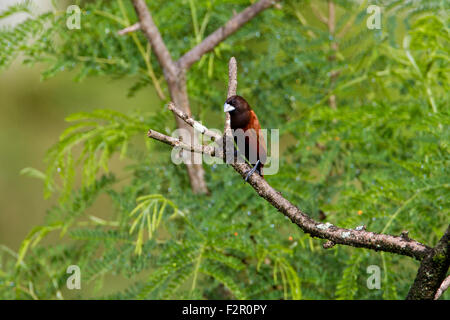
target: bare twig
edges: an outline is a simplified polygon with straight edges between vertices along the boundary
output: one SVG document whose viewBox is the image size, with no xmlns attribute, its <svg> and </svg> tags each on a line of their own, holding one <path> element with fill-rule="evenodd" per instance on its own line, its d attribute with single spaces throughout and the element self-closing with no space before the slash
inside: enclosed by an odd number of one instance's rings
<svg viewBox="0 0 450 320">
<path fill-rule="evenodd" d="M 318 19 L 323 23 L 327 25 L 328 23 L 328 18 L 323 15 L 317 7 L 311 3 L 310 6 L 313 12 Z"/>
<path fill-rule="evenodd" d="M 207 37 L 199 44 L 186 53 L 179 59 L 178 64 L 182 69 L 188 69 L 193 63 L 197 61 L 206 53 L 212 50 L 220 43 L 236 31 L 262 11 L 268 8 L 281 0 L 260 0 L 233 17 L 223 26 L 218 29 Z"/>
<path fill-rule="evenodd" d="M 155 54 L 162 68 L 172 100 L 177 106 L 184 113 L 185 117 L 176 116 L 177 126 L 192 132 L 192 125 L 197 130 L 202 132 L 206 130 L 199 122 L 186 123 L 186 117 L 190 117 L 191 113 L 190 109 L 185 76 L 186 71 L 194 62 L 198 60 L 206 53 L 210 51 L 222 41 L 235 32 L 246 23 L 262 11 L 281 0 L 262 0 L 252 5 L 240 13 L 235 15 L 223 26 L 214 32 L 180 58 L 176 63 L 172 59 L 170 53 L 166 47 L 159 31 L 153 20 L 144 0 L 132 0 L 134 7 L 140 21 L 134 25 L 119 31 L 119 34 L 125 34 L 140 29 L 144 33 L 152 47 Z M 202 166 L 198 164 L 186 163 L 192 189 L 194 193 L 209 193 L 204 177 L 204 171 Z M 208 135 L 211 132 L 203 132 Z M 214 135 L 209 135 L 215 139 Z"/>
<path fill-rule="evenodd" d="M 439 289 L 438 289 L 434 298 L 434 300 L 438 300 L 443 293 L 447 290 L 450 285 L 450 276 L 448 276 L 442 283 Z"/>
<path fill-rule="evenodd" d="M 328 17 L 327 24 L 330 37 L 332 53 L 329 57 L 331 64 L 336 58 L 336 54 L 338 47 L 335 37 L 335 29 L 336 13 L 334 0 L 328 0 Z M 333 89 L 339 72 L 330 72 L 330 80 L 331 90 Z M 336 95 L 331 94 L 329 98 L 329 104 L 332 109 L 337 109 Z"/>
<path fill-rule="evenodd" d="M 218 133 L 212 130 L 210 130 L 204 126 L 199 122 L 193 119 L 186 113 L 176 108 L 174 104 L 171 101 L 168 106 L 168 109 L 172 111 L 176 116 L 183 120 L 189 125 L 203 134 L 207 136 L 212 138 L 213 141 L 220 139 L 222 136 Z"/>
<path fill-rule="evenodd" d="M 232 57 L 229 62 L 229 78 L 228 85 L 227 98 L 229 98 L 237 94 L 237 65 L 236 58 Z"/>
<path fill-rule="evenodd" d="M 141 26 L 139 22 L 130 26 L 118 31 L 118 35 L 124 35 L 128 33 L 134 32 L 138 30 L 140 30 Z"/>
<path fill-rule="evenodd" d="M 214 146 L 207 146 L 187 143 L 178 138 L 171 137 L 150 129 L 147 134 L 148 137 L 157 140 L 174 147 L 179 147 L 185 150 L 192 152 L 200 153 L 215 156 L 215 150 Z"/>
<path fill-rule="evenodd" d="M 409 291 L 407 297 L 408 300 L 420 300 L 425 299 L 430 300 L 434 299 L 440 287 L 446 276 L 450 263 L 450 226 L 448 226 L 446 231 L 435 247 L 428 251 L 422 260 L 414 282 Z"/>
<path fill-rule="evenodd" d="M 409 238 L 409 231 L 403 230 L 405 231 L 402 231 L 400 235 L 403 239 L 408 240 Z"/>
<path fill-rule="evenodd" d="M 190 109 L 185 76 L 184 72 L 177 67 L 164 43 L 159 31 L 154 22 L 144 0 L 133 0 L 133 4 L 139 19 L 141 29 L 150 43 L 164 74 L 172 100 L 186 113 L 190 115 Z M 208 194 L 209 192 L 204 177 L 204 170 L 201 164 L 193 163 L 189 161 L 186 165 L 192 191 L 196 193 Z M 192 134 L 193 129 L 177 117 L 176 118 L 178 128 L 185 129 Z"/>
<path fill-rule="evenodd" d="M 153 20 L 151 15 L 144 0 L 133 0 L 133 4 L 138 15 L 141 29 L 144 33 L 151 44 L 154 52 L 160 64 L 163 68 L 165 72 L 169 72 L 171 76 L 176 76 L 178 72 L 175 63 L 174 63 L 168 50 L 166 47 L 159 31 Z"/>
<path fill-rule="evenodd" d="M 351 229 L 340 228 L 329 223 L 321 223 L 314 220 L 286 199 L 263 178 L 257 174 L 249 176 L 248 182 L 262 198 L 266 200 L 298 226 L 305 232 L 311 235 L 311 236 L 329 240 L 329 246 L 331 243 L 365 248 L 377 251 L 389 252 L 412 257 L 419 260 L 429 254 L 432 249 L 410 238 L 406 239 L 403 237 L 376 233 L 367 231 L 363 228 Z M 176 139 L 159 134 L 155 134 L 153 130 L 150 137 L 168 144 L 196 152 L 211 154 L 211 148 L 203 146 L 190 146 Z M 236 61 L 232 57 L 230 64 L 228 96 L 236 94 Z M 231 163 L 232 167 L 244 178 L 250 167 L 245 163 Z M 214 156 L 223 158 L 225 155 L 220 152 L 216 152 Z M 181 114 L 174 105 L 171 110 L 176 114 Z M 225 127 L 226 133 L 230 126 L 229 122 L 226 122 Z M 194 121 L 185 120 L 188 124 Z"/>
</svg>

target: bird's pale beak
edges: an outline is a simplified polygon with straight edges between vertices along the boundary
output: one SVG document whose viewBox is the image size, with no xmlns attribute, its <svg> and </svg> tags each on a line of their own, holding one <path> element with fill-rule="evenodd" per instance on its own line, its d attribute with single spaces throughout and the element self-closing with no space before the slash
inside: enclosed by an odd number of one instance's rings
<svg viewBox="0 0 450 320">
<path fill-rule="evenodd" d="M 227 103 L 225 103 L 224 106 L 224 112 L 230 112 L 234 110 L 236 110 L 234 109 L 236 108 L 231 105 Z"/>
</svg>

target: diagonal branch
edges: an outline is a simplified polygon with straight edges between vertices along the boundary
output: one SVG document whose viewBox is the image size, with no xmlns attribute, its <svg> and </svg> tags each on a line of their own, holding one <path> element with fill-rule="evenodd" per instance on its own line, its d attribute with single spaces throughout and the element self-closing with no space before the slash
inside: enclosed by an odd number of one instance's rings
<svg viewBox="0 0 450 320">
<path fill-rule="evenodd" d="M 315 15 L 323 24 L 328 25 L 329 22 L 327 16 L 326 18 L 316 6 L 311 3 L 310 6 L 312 10 Z"/>
<path fill-rule="evenodd" d="M 178 62 L 181 69 L 188 69 L 193 63 L 197 61 L 206 53 L 214 49 L 214 47 L 231 35 L 262 11 L 268 8 L 281 0 L 260 0 L 235 16 L 229 20 L 226 24 L 215 31 L 207 37 L 199 44 L 197 45 L 181 57 Z"/>
<path fill-rule="evenodd" d="M 139 22 L 136 23 L 130 26 L 118 31 L 117 34 L 120 35 L 125 35 L 125 34 L 134 32 L 138 30 L 140 30 L 141 26 Z"/>
<path fill-rule="evenodd" d="M 144 33 L 147 38 L 151 44 L 154 52 L 158 60 L 164 71 L 169 73 L 171 76 L 175 76 L 177 73 L 177 69 L 175 64 L 171 57 L 170 53 L 165 45 L 160 33 L 158 29 L 153 20 L 149 10 L 146 5 L 145 0 L 133 0 L 133 4 L 134 6 L 140 22 L 140 28 Z"/>
<path fill-rule="evenodd" d="M 215 150 L 214 146 L 208 146 L 193 144 L 189 144 L 183 141 L 179 138 L 171 137 L 150 129 L 147 134 L 148 137 L 157 140 L 174 147 L 178 147 L 185 150 L 198 153 L 205 154 L 212 156 L 215 156 Z"/>
<path fill-rule="evenodd" d="M 263 178 L 257 174 L 252 174 L 248 180 L 249 184 L 254 188 L 257 193 L 304 231 L 312 236 L 327 240 L 329 244 L 339 244 L 370 249 L 377 251 L 389 252 L 412 257 L 418 260 L 422 259 L 433 251 L 433 249 L 407 237 L 382 234 L 367 231 L 363 228 L 350 229 L 340 228 L 329 223 L 322 223 L 314 220 L 288 200 L 284 198 L 280 192 L 276 190 Z M 191 146 L 177 139 L 169 137 L 151 130 L 148 136 L 168 144 L 186 149 L 194 152 L 205 153 L 220 158 L 225 159 L 225 154 L 219 149 L 213 153 L 210 146 Z M 230 77 L 229 82 L 228 95 L 234 95 L 236 92 L 236 60 L 232 58 L 229 65 L 230 70 L 229 75 Z M 231 163 L 232 167 L 244 178 L 250 167 L 245 163 Z M 189 124 L 194 125 L 195 121 L 189 117 L 184 117 L 184 121 Z M 183 114 L 173 104 L 171 109 L 176 115 Z M 225 126 L 225 131 L 228 132 L 230 125 L 227 120 Z"/>
</svg>

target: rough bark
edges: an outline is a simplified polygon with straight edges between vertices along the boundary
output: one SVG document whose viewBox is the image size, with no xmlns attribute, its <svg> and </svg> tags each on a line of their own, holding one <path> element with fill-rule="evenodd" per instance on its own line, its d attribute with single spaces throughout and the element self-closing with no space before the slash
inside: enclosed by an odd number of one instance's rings
<svg viewBox="0 0 450 320">
<path fill-rule="evenodd" d="M 260 0 L 232 18 L 223 26 L 218 29 L 207 37 L 199 44 L 182 56 L 179 61 L 179 64 L 182 69 L 186 69 L 201 58 L 206 53 L 214 49 L 218 44 L 241 28 L 245 24 L 261 12 L 281 0 Z"/>
</svg>

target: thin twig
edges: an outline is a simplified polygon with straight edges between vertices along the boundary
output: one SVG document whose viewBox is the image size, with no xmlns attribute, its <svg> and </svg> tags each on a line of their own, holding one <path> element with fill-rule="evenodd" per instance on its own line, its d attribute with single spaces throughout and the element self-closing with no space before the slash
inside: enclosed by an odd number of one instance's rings
<svg viewBox="0 0 450 320">
<path fill-rule="evenodd" d="M 212 138 L 213 141 L 220 139 L 222 136 L 218 133 L 212 130 L 210 130 L 204 126 L 199 122 L 193 119 L 186 113 L 176 108 L 174 104 L 171 101 L 168 105 L 168 109 L 172 111 L 176 116 L 183 120 L 188 124 L 201 133 L 207 136 Z"/>
<path fill-rule="evenodd" d="M 217 45 L 235 32 L 252 19 L 262 11 L 270 7 L 281 0 L 260 0 L 243 11 L 234 16 L 223 26 L 218 29 L 207 37 L 199 44 L 190 50 L 179 59 L 178 64 L 181 69 L 188 69 L 193 63 L 197 61 L 206 53 L 214 49 Z"/>
<path fill-rule="evenodd" d="M 196 27 L 196 37 L 198 44 L 184 55 L 176 62 L 173 61 L 170 53 L 167 48 L 146 4 L 145 0 L 132 0 L 136 12 L 138 17 L 140 30 L 145 34 L 157 58 L 165 77 L 167 83 L 171 98 L 178 107 L 189 116 L 191 114 L 186 82 L 186 71 L 192 64 L 200 59 L 208 52 L 214 49 L 217 45 L 228 37 L 261 12 L 281 0 L 261 0 L 248 7 L 240 13 L 235 15 L 223 26 L 218 29 L 207 37 L 201 43 L 200 41 L 209 19 L 209 12 L 205 17 L 200 30 Z M 198 164 L 186 163 L 186 165 L 192 189 L 195 193 L 209 193 L 204 177 L 204 171 L 202 166 Z M 144 56 L 144 59 L 159 96 L 164 100 L 165 97 L 163 91 L 159 89 L 159 84 L 154 75 L 149 61 L 149 57 Z M 179 128 L 187 129 L 188 131 L 192 130 L 190 126 L 186 126 L 181 118 L 177 117 L 177 124 Z M 119 32 L 122 33 L 132 30 L 136 30 L 137 26 L 132 26 L 127 29 Z M 195 129 L 201 131 L 205 131 L 203 126 L 197 125 Z M 194 2 L 191 2 L 191 9 L 194 9 Z M 121 25 L 128 25 L 130 21 L 127 21 Z M 132 33 L 133 38 L 137 38 L 136 34 Z M 197 23 L 196 17 L 193 17 L 195 24 Z"/>
<path fill-rule="evenodd" d="M 329 223 L 321 223 L 314 220 L 286 199 L 263 178 L 259 175 L 254 174 L 249 177 L 248 182 L 255 190 L 259 195 L 270 203 L 304 231 L 312 236 L 332 241 L 337 244 L 366 248 L 378 251 L 384 251 L 412 257 L 421 260 L 432 249 L 412 239 L 404 239 L 404 237 L 376 233 L 367 231 L 361 228 L 356 229 L 350 229 L 340 228 Z M 170 145 L 194 152 L 208 154 L 220 158 L 224 156 L 219 153 L 213 153 L 214 147 L 210 146 L 191 145 L 173 137 L 170 137 L 150 129 L 148 136 L 154 139 Z M 232 166 L 243 178 L 250 168 L 246 163 L 233 163 Z M 178 114 L 179 110 L 173 113 Z"/>
<path fill-rule="evenodd" d="M 435 246 L 430 250 L 427 253 L 422 260 L 415 279 L 407 295 L 406 299 L 411 300 L 432 300 L 434 299 L 444 280 L 448 271 L 450 264 L 450 224 L 444 234 Z"/>
<path fill-rule="evenodd" d="M 214 146 L 207 146 L 187 143 L 178 138 L 171 137 L 150 129 L 147 134 L 148 137 L 157 140 L 174 147 L 179 147 L 185 150 L 192 152 L 200 153 L 215 156 L 215 150 Z"/>
<path fill-rule="evenodd" d="M 138 30 L 140 30 L 141 26 L 139 22 L 130 26 L 118 31 L 118 35 L 125 35 L 125 34 L 134 32 Z"/>
</svg>

